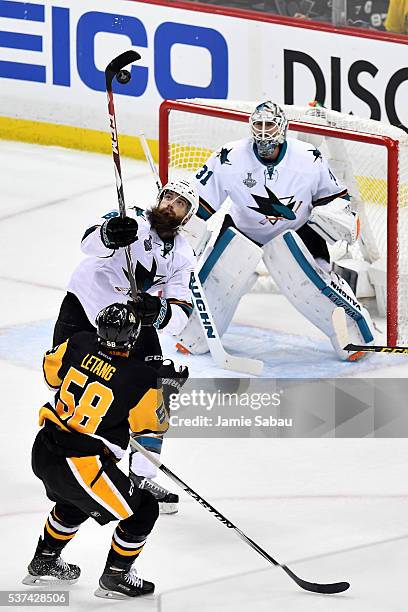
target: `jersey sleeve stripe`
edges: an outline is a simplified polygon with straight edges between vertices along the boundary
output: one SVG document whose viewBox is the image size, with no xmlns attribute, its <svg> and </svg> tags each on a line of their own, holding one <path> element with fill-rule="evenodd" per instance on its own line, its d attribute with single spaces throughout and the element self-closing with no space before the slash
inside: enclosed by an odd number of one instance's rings
<svg viewBox="0 0 408 612">
<path fill-rule="evenodd" d="M 200 197 L 199 202 L 199 207 L 197 212 L 197 216 L 202 219 L 205 220 L 209 219 L 215 212 L 215 211 L 204 199 Z"/>
<path fill-rule="evenodd" d="M 192 303 L 186 301 L 178 300 L 170 297 L 169 302 L 170 304 L 179 306 L 187 316 L 188 318 L 192 314 L 193 308 L 193 307 Z"/>
<path fill-rule="evenodd" d="M 345 189 L 339 193 L 334 194 L 320 198 L 317 200 L 312 202 L 313 207 L 314 206 L 318 206 L 326 204 L 333 200 L 337 198 L 343 198 L 348 195 L 348 193 L 347 189 Z"/>
</svg>

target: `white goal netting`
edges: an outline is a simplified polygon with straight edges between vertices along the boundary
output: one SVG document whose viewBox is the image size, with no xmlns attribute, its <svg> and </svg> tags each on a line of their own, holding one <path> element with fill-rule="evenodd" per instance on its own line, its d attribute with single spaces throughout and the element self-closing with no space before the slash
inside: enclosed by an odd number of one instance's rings
<svg viewBox="0 0 408 612">
<path fill-rule="evenodd" d="M 351 248 L 347 257 L 368 262 L 369 266 L 368 276 L 374 289 L 380 314 L 387 317 L 388 343 L 408 344 L 408 134 L 396 127 L 372 120 L 368 120 L 318 107 L 283 106 L 289 120 L 289 135 L 306 140 L 318 148 L 329 161 L 333 170 L 346 184 L 361 218 L 362 238 L 356 246 Z M 162 175 L 195 174 L 212 152 L 227 142 L 249 136 L 248 118 L 257 103 L 248 101 L 186 100 L 163 103 L 161 114 L 160 143 L 160 170 Z"/>
</svg>

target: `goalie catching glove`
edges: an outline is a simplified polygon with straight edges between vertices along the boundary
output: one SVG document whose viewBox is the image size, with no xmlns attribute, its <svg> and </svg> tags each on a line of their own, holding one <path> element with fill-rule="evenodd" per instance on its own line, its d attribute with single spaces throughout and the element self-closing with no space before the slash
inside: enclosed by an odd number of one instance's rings
<svg viewBox="0 0 408 612">
<path fill-rule="evenodd" d="M 338 241 L 345 241 L 351 245 L 356 241 L 359 235 L 360 225 L 357 214 L 351 209 L 350 202 L 341 198 L 336 198 L 327 204 L 314 207 L 307 222 L 314 231 L 326 240 L 331 246 Z"/>
<path fill-rule="evenodd" d="M 136 220 L 130 217 L 126 217 L 114 216 L 105 221 L 101 227 L 101 239 L 105 247 L 112 249 L 116 249 L 130 245 L 137 240 L 138 225 Z"/>
<path fill-rule="evenodd" d="M 171 307 L 166 299 L 151 295 L 145 292 L 142 292 L 137 295 L 136 301 L 130 301 L 127 303 L 131 308 L 136 316 L 140 318 L 142 327 L 154 326 L 157 329 L 161 329 L 166 326 L 171 316 Z"/>
</svg>

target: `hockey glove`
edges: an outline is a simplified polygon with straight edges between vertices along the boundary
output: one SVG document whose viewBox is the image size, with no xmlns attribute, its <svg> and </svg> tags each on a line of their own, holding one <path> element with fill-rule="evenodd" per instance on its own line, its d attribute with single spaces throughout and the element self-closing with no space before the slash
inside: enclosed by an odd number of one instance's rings
<svg viewBox="0 0 408 612">
<path fill-rule="evenodd" d="M 101 238 L 104 246 L 110 249 L 116 249 L 130 245 L 137 240 L 138 225 L 135 219 L 128 217 L 121 218 L 119 215 L 106 220 L 101 227 Z"/>
<path fill-rule="evenodd" d="M 137 300 L 128 302 L 136 315 L 140 318 L 142 327 L 152 326 L 158 329 L 162 329 L 168 322 L 171 316 L 171 308 L 166 299 L 143 292 L 138 294 Z"/>
<path fill-rule="evenodd" d="M 180 366 L 177 371 L 172 360 L 166 359 L 156 373 L 161 380 L 163 392 L 163 402 L 168 416 L 170 415 L 170 411 L 172 404 L 172 397 L 177 396 L 189 377 L 189 371 L 187 366 Z"/>
<path fill-rule="evenodd" d="M 166 387 L 169 389 L 170 393 L 179 393 L 181 388 L 186 382 L 189 376 L 189 371 L 187 366 L 180 366 L 178 370 L 175 369 L 174 362 L 170 359 L 165 359 L 157 372 L 158 377 L 162 379 L 163 388 Z"/>
</svg>

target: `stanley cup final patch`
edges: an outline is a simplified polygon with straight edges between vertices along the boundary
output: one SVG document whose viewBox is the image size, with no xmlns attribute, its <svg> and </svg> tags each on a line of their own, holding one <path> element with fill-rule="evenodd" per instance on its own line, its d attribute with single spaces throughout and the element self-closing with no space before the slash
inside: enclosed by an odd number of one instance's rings
<svg viewBox="0 0 408 612">
<path fill-rule="evenodd" d="M 250 188 L 254 187 L 257 183 L 257 181 L 256 180 L 252 178 L 252 173 L 248 172 L 247 173 L 247 178 L 242 181 L 248 188 Z"/>
</svg>

